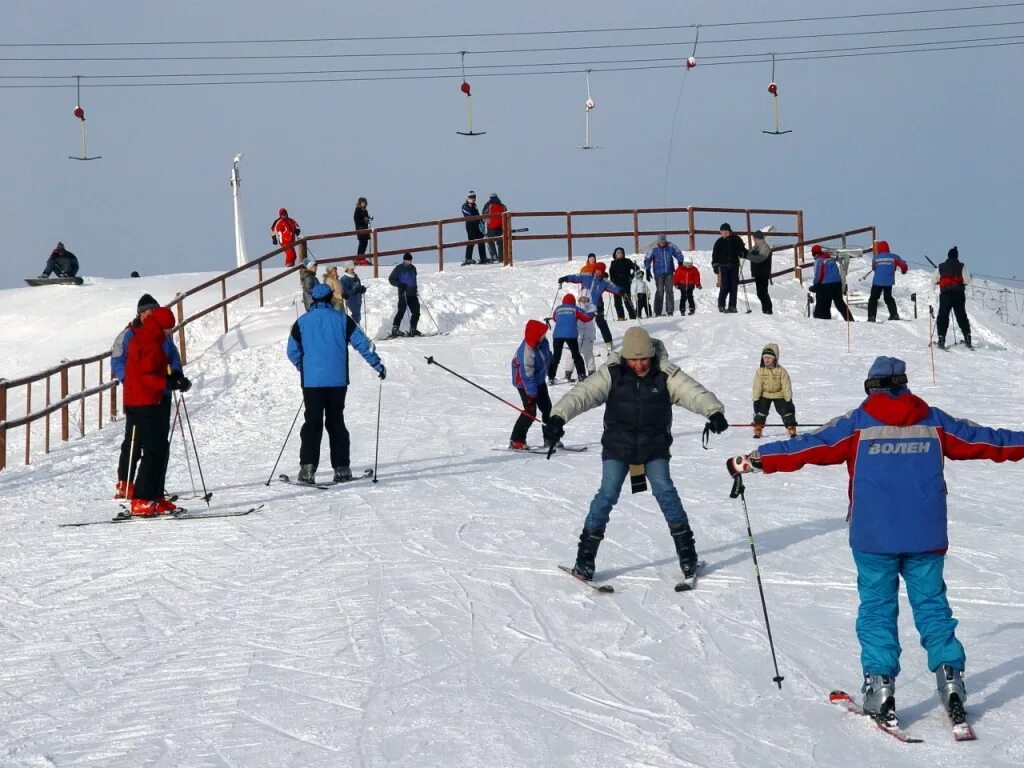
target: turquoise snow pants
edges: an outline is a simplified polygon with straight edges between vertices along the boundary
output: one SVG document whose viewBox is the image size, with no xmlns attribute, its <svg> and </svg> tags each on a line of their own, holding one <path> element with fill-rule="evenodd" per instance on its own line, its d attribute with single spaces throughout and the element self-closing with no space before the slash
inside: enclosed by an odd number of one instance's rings
<svg viewBox="0 0 1024 768">
<path fill-rule="evenodd" d="M 861 662 L 864 673 L 897 676 L 900 670 L 899 659 L 901 651 L 897 627 L 899 578 L 902 574 L 921 644 L 928 656 L 928 666 L 931 671 L 946 663 L 958 670 L 965 668 L 965 650 L 954 634 L 957 625 L 946 597 L 946 586 L 943 579 L 944 555 L 928 553 L 903 555 L 876 554 L 853 550 L 853 558 L 858 570 L 857 582 L 860 599 L 856 630 L 861 647 Z"/>
</svg>

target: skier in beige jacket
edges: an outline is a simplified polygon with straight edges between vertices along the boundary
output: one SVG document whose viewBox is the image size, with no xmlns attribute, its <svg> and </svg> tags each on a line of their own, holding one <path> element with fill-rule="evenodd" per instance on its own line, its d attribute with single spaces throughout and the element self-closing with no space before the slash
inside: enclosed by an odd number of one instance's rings
<svg viewBox="0 0 1024 768">
<path fill-rule="evenodd" d="M 797 425 L 793 400 L 791 380 L 785 368 L 778 364 L 779 348 L 776 343 L 769 343 L 762 348 L 760 365 L 754 374 L 752 395 L 754 415 L 754 438 L 761 437 L 772 403 L 782 419 L 791 438 L 797 435 Z"/>
<path fill-rule="evenodd" d="M 573 575 L 585 581 L 593 580 L 596 554 L 612 510 L 627 474 L 632 474 L 635 483 L 644 473 L 669 527 L 684 576 L 687 580 L 695 575 L 698 563 L 693 534 L 685 511 L 669 472 L 670 447 L 672 443 L 672 406 L 680 406 L 709 419 L 709 429 L 717 434 L 728 428 L 724 407 L 716 396 L 669 361 L 664 345 L 651 337 L 642 327 L 636 326 L 626 330 L 620 352 L 611 354 L 607 363 L 574 387 L 552 408 L 549 424 L 550 439 L 557 441 L 562 436 L 566 422 L 604 403 L 601 485 L 591 503 L 580 539 Z"/>
</svg>

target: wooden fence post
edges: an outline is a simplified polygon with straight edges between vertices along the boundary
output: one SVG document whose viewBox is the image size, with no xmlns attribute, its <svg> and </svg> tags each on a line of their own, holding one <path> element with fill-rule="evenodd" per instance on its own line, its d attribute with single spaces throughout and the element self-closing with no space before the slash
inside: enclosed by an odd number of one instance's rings
<svg viewBox="0 0 1024 768">
<path fill-rule="evenodd" d="M 87 400 L 83 397 L 80 401 L 81 405 L 80 418 L 80 436 L 84 437 L 85 433 L 86 407 Z M 84 392 L 86 388 L 86 372 L 85 363 L 81 363 L 80 368 L 81 376 L 80 381 L 81 387 L 79 392 Z"/>
<path fill-rule="evenodd" d="M 102 392 L 97 392 L 98 429 L 103 429 L 103 401 Z M 98 382 L 101 387 L 104 383 L 103 360 L 97 361 L 98 369 Z"/>
<path fill-rule="evenodd" d="M 747 243 L 748 250 L 752 248 L 753 244 L 752 233 L 751 214 L 749 209 L 746 209 L 745 213 L 746 217 Z"/>
<path fill-rule="evenodd" d="M 379 259 L 378 236 L 377 230 L 373 229 L 371 232 L 373 267 L 373 278 L 379 278 Z"/>
<path fill-rule="evenodd" d="M 263 274 L 263 262 L 261 259 L 257 265 L 258 279 L 259 291 L 258 289 L 259 305 L 260 308 L 264 308 Z"/>
<path fill-rule="evenodd" d="M 69 406 L 65 403 L 61 409 L 61 439 L 65 442 L 69 440 Z M 66 367 L 62 367 L 60 374 L 60 396 L 62 400 L 68 398 L 68 371 Z M 61 364 L 65 366 L 68 361 L 62 359 Z"/>
<path fill-rule="evenodd" d="M 634 254 L 638 254 L 640 249 L 639 242 L 639 232 L 638 211 L 634 209 L 632 213 L 633 223 L 633 228 Z"/>
<path fill-rule="evenodd" d="M 803 244 L 804 236 L 803 210 L 797 211 L 797 231 L 798 245 L 794 250 L 795 268 L 795 276 L 802 284 L 802 271 L 799 266 L 803 260 L 804 248 Z"/>
<path fill-rule="evenodd" d="M 437 223 L 437 240 L 438 262 L 438 271 L 441 272 L 444 268 L 444 255 L 443 232 L 443 226 L 440 220 Z"/>
<path fill-rule="evenodd" d="M 508 216 L 506 224 L 507 238 L 507 244 L 503 256 L 503 264 L 506 266 L 512 266 L 514 262 L 513 259 L 513 243 L 514 239 L 512 234 L 513 222 L 513 218 L 514 214 L 507 212 L 507 216 Z"/>
<path fill-rule="evenodd" d="M 7 384 L 5 379 L 0 379 L 0 471 L 6 467 L 6 445 L 7 429 L 6 425 L 7 415 Z"/>
<path fill-rule="evenodd" d="M 183 366 L 187 363 L 187 354 L 185 337 L 183 305 L 184 298 L 180 292 L 175 295 L 178 300 L 176 305 L 178 330 L 178 344 L 181 361 Z"/>
<path fill-rule="evenodd" d="M 299 239 L 299 261 L 304 264 L 308 263 L 308 248 L 306 238 Z"/>
<path fill-rule="evenodd" d="M 228 334 L 228 316 L 227 303 L 222 305 L 223 319 L 224 334 Z M 227 300 L 226 284 L 226 279 L 221 279 L 222 295 L 222 300 Z"/>
<path fill-rule="evenodd" d="M 31 423 L 30 421 L 25 424 L 25 456 L 24 465 L 30 465 Z M 32 395 L 32 384 L 30 381 L 26 386 L 26 407 L 25 411 L 26 415 L 32 413 L 32 407 L 31 403 Z"/>
<path fill-rule="evenodd" d="M 689 245 L 689 251 L 696 251 L 695 233 L 695 219 L 693 207 L 689 206 L 687 210 L 688 212 L 688 223 Z"/>
<path fill-rule="evenodd" d="M 503 214 L 503 222 L 501 248 L 502 254 L 502 265 L 508 264 L 511 252 L 511 244 L 512 240 L 511 231 L 511 214 L 506 210 Z"/>
<path fill-rule="evenodd" d="M 566 230 L 567 252 L 567 261 L 571 262 L 573 258 L 572 225 L 572 216 L 571 211 L 566 211 Z"/>
</svg>

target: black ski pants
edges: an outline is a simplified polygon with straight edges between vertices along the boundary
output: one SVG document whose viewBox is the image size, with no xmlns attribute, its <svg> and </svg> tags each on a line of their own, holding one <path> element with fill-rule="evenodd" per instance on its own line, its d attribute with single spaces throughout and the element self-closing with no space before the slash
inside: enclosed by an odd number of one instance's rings
<svg viewBox="0 0 1024 768">
<path fill-rule="evenodd" d="M 867 308 L 868 322 L 874 322 L 876 318 L 877 309 L 879 298 L 882 297 L 889 313 L 889 320 L 898 320 L 899 318 L 897 305 L 892 295 L 892 286 L 886 286 L 872 285 L 869 296 Z"/>
<path fill-rule="evenodd" d="M 142 452 L 142 443 L 133 409 L 125 408 L 125 434 L 121 445 L 118 466 L 118 481 L 130 481 L 138 475 L 138 466 Z M 169 437 L 171 404 L 172 398 L 170 392 L 167 392 L 159 405 L 153 407 L 158 408 L 162 419 L 157 425 L 162 425 L 163 438 L 166 443 Z M 165 479 L 169 455 L 169 449 L 165 454 L 165 459 L 159 475 L 160 492 L 165 491 Z"/>
<path fill-rule="evenodd" d="M 542 384 L 537 387 L 538 391 L 536 398 L 529 396 L 524 388 L 517 388 L 523 405 L 523 409 L 529 416 L 521 414 L 516 421 L 512 431 L 511 440 L 517 442 L 525 442 L 528 431 L 533 424 L 539 408 L 542 418 L 542 432 L 545 442 L 548 436 L 547 423 L 550 417 L 552 405 L 547 387 Z"/>
<path fill-rule="evenodd" d="M 501 239 L 504 229 L 500 228 L 487 228 L 487 238 L 496 237 L 499 239 L 486 243 L 492 259 L 498 262 L 503 262 L 503 240 Z"/>
<path fill-rule="evenodd" d="M 410 331 L 416 330 L 420 314 L 420 307 L 416 288 L 408 288 L 399 286 L 398 291 L 398 308 L 393 323 L 394 328 L 399 328 L 404 314 L 408 306 L 410 314 L 410 322 L 409 327 Z"/>
<path fill-rule="evenodd" d="M 467 223 L 467 238 L 470 242 L 467 243 L 465 254 L 465 262 L 468 263 L 472 261 L 474 245 L 474 241 L 480 241 L 475 243 L 478 250 L 478 261 L 485 264 L 487 260 L 485 249 L 485 245 L 481 240 L 482 234 L 478 226 L 474 223 L 472 229 Z"/>
<path fill-rule="evenodd" d="M 605 343 L 610 343 L 612 340 L 612 335 L 604 313 L 604 307 L 603 296 L 598 305 L 594 320 L 595 323 L 601 334 L 602 338 Z"/>
<path fill-rule="evenodd" d="M 695 310 L 694 291 L 696 286 L 692 285 L 678 285 L 679 295 L 680 314 L 685 315 L 688 307 L 690 314 L 694 314 Z"/>
<path fill-rule="evenodd" d="M 796 426 L 795 407 L 792 402 L 781 398 L 773 399 L 774 398 L 760 397 L 754 404 L 754 415 L 753 419 L 755 424 L 765 424 L 767 420 L 772 404 L 781 418 L 785 426 Z"/>
<path fill-rule="evenodd" d="M 964 288 L 960 287 L 941 292 L 939 298 L 939 312 L 937 320 L 937 331 L 939 337 L 945 337 L 948 329 L 950 312 L 954 313 L 958 325 L 965 339 L 970 339 L 971 335 L 970 323 L 966 312 L 966 292 Z"/>
<path fill-rule="evenodd" d="M 548 370 L 548 379 L 554 379 L 555 378 L 562 355 L 563 347 L 568 347 L 571 356 L 578 376 L 582 379 L 587 373 L 585 364 L 579 349 L 578 338 L 554 338 L 554 344 L 552 361 Z"/>
<path fill-rule="evenodd" d="M 848 308 L 843 298 L 843 287 L 841 282 L 825 283 L 817 285 L 816 297 L 813 316 L 818 319 L 832 319 L 830 307 L 834 304 L 842 319 L 846 320 L 849 314 Z"/>
<path fill-rule="evenodd" d="M 358 240 L 358 246 L 357 255 L 364 255 L 367 251 L 370 240 L 370 236 L 366 235 L 366 236 L 361 235 L 357 236 Z"/>
<path fill-rule="evenodd" d="M 316 468 L 319 464 L 322 435 L 325 426 L 328 434 L 332 468 L 348 467 L 350 463 L 350 442 L 349 433 L 344 422 L 344 411 L 347 387 L 303 387 L 303 397 L 305 408 L 303 425 L 300 431 L 301 444 L 300 451 L 300 464 L 311 464 Z"/>
<path fill-rule="evenodd" d="M 636 306 L 637 316 L 640 318 L 647 317 L 651 317 L 652 313 L 647 293 L 640 293 L 636 295 Z"/>
<path fill-rule="evenodd" d="M 718 272 L 720 283 L 719 293 L 717 301 L 719 310 L 736 310 L 737 304 L 737 296 L 739 281 L 739 269 L 738 265 L 719 265 Z"/>
<path fill-rule="evenodd" d="M 168 448 L 167 440 L 169 411 L 162 403 L 150 406 L 131 406 L 125 408 L 126 415 L 130 413 L 134 423 L 136 445 L 141 447 L 142 454 L 134 487 L 134 498 L 150 501 L 155 501 L 162 498 L 164 474 L 167 466 Z M 168 404 L 171 399 L 167 395 L 164 399 Z"/>
<path fill-rule="evenodd" d="M 773 305 L 768 290 L 770 277 L 766 275 L 764 276 L 755 276 L 754 278 L 756 293 L 761 305 L 763 314 L 773 314 Z"/>
<path fill-rule="evenodd" d="M 614 306 L 618 320 L 625 320 L 624 307 L 629 319 L 636 319 L 636 314 L 631 297 L 628 292 L 628 286 L 618 286 L 624 291 L 620 294 L 614 294 Z"/>
</svg>

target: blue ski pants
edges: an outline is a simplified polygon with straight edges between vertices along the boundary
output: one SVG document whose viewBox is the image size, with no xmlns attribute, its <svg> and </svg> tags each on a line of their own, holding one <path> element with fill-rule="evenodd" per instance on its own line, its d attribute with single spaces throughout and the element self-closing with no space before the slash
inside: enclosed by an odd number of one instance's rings
<svg viewBox="0 0 1024 768">
<path fill-rule="evenodd" d="M 590 505 L 584 528 L 591 530 L 605 527 L 609 520 L 611 511 L 618 500 L 622 486 L 628 474 L 629 464 L 616 460 L 603 460 L 602 465 L 602 473 L 601 484 Z M 680 498 L 670 476 L 668 459 L 654 459 L 645 465 L 646 475 L 653 494 L 666 520 L 670 525 L 687 521 L 687 517 Z"/>
<path fill-rule="evenodd" d="M 903 577 L 921 645 L 927 653 L 929 670 L 933 671 L 943 664 L 948 664 L 959 670 L 965 669 L 965 650 L 954 634 L 957 625 L 947 599 L 943 573 L 945 555 L 929 553 L 893 555 L 869 553 L 853 549 L 852 555 L 858 571 L 857 583 L 860 600 L 856 629 L 861 648 L 861 662 L 864 673 L 897 676 L 900 670 L 899 659 L 901 651 L 897 627 L 899 578 Z"/>
</svg>

